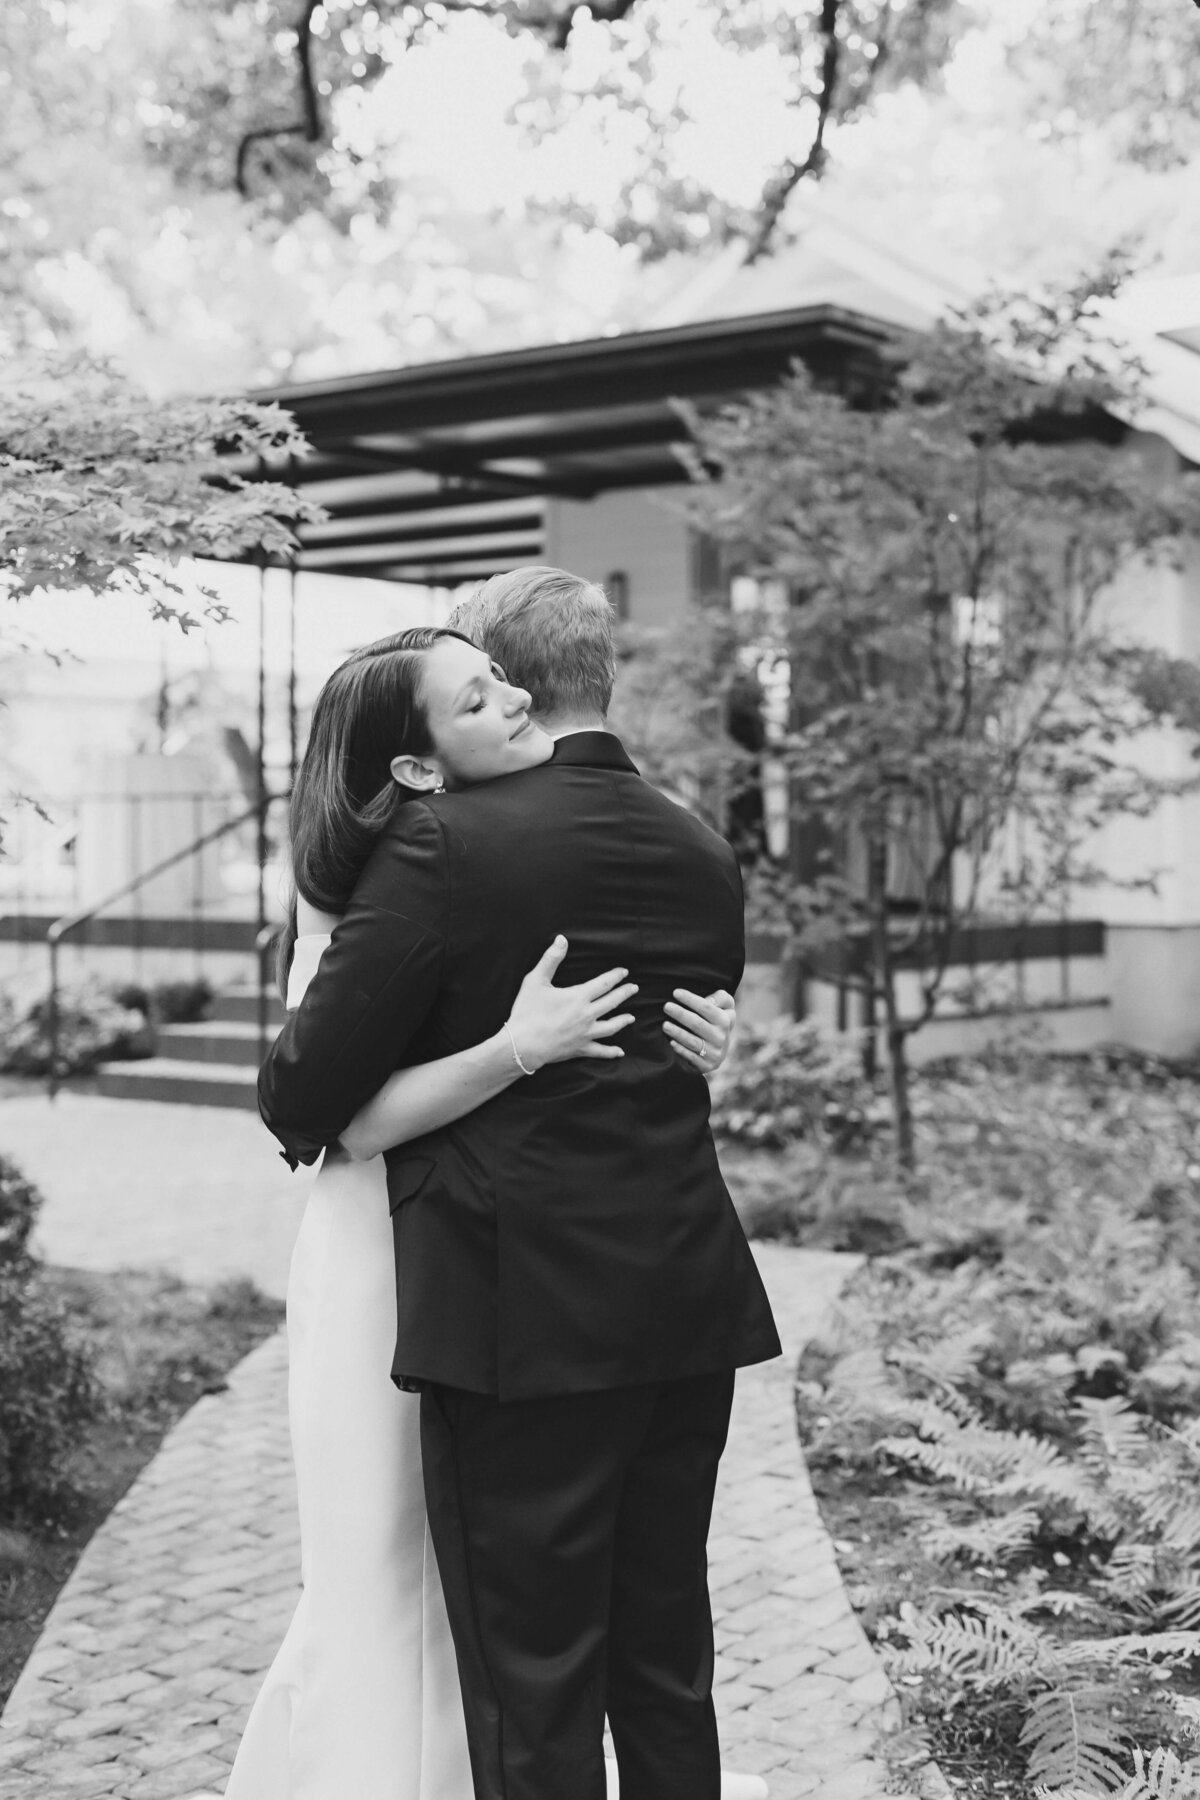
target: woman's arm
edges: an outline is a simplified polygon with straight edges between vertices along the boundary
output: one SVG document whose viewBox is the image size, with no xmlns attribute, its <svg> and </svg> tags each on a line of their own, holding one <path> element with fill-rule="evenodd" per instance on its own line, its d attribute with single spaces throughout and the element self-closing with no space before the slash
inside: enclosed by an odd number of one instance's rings
<svg viewBox="0 0 1200 1800">
<path fill-rule="evenodd" d="M 637 991 L 636 984 L 625 981 L 627 970 L 616 969 L 576 987 L 554 988 L 552 978 L 567 952 L 567 941 L 560 936 L 523 981 L 508 1022 L 496 1035 L 478 1045 L 443 1058 L 397 1071 L 358 1113 L 339 1141 L 355 1160 L 365 1160 L 462 1117 L 545 1064 L 580 1057 L 614 1059 L 625 1052 L 603 1041 L 633 1022 L 633 1014 L 610 1015 Z"/>
<path fill-rule="evenodd" d="M 437 1060 L 396 1071 L 376 1096 L 361 1109 L 339 1141 L 354 1160 L 366 1160 L 468 1114 L 523 1077 L 504 1031 L 478 1045 Z"/>
<path fill-rule="evenodd" d="M 633 984 L 614 987 L 626 971 L 618 970 L 575 988 L 553 989 L 550 978 L 567 951 L 560 938 L 524 981 L 507 1027 L 475 1047 L 431 1062 L 398 1071 L 360 1112 L 339 1141 L 355 1160 L 365 1160 L 468 1114 L 542 1064 L 578 1055 L 611 1059 L 624 1052 L 599 1040 L 631 1023 L 631 1014 L 608 1019 L 604 1015 L 637 991 Z M 707 1075 L 713 1073 L 728 1052 L 736 1018 L 733 997 L 723 992 L 705 998 L 676 989 L 684 1004 L 668 1003 L 665 1029 L 681 1059 Z"/>
</svg>

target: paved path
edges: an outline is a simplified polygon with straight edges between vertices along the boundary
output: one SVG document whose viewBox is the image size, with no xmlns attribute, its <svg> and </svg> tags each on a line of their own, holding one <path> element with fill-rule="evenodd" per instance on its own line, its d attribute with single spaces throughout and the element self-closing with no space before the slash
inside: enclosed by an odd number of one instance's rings
<svg viewBox="0 0 1200 1800">
<path fill-rule="evenodd" d="M 39 1091 L 0 1100 L 0 1153 L 11 1157 L 39 1187 L 47 1201 L 34 1238 L 37 1252 L 51 1262 L 100 1271 L 127 1266 L 165 1269 L 186 1281 L 207 1285 L 229 1276 L 250 1276 L 266 1294 L 283 1298 L 293 1242 L 312 1172 L 291 1173 L 256 1115 L 232 1109 L 117 1100 L 67 1091 L 51 1102 Z"/>
<path fill-rule="evenodd" d="M 0 1800 L 168 1800 L 222 1787 L 249 1705 L 296 1603 L 298 1558 L 286 1415 L 284 1342 L 278 1335 L 245 1359 L 223 1394 L 202 1399 L 182 1421 L 89 1546 L 63 1593 L 0 1721 Z M 850 1608 L 805 1473 L 792 1419 L 791 1376 L 798 1350 L 821 1326 L 855 1258 L 757 1246 L 786 1351 L 782 1359 L 741 1374 L 709 1548 L 718 1645 L 717 1694 L 726 1766 L 766 1774 L 773 1800 L 870 1800 L 884 1792 L 884 1770 L 871 1756 L 879 1729 L 895 1715 L 889 1685 Z M 296 1188 L 249 1117 L 231 1112 L 64 1096 L 51 1119 L 47 1102 L 28 1097 L 0 1103 L 0 1150 L 21 1162 L 48 1193 L 41 1242 L 56 1259 L 90 1267 L 167 1266 L 195 1281 L 244 1272 L 280 1293 L 297 1210 Z"/>
</svg>

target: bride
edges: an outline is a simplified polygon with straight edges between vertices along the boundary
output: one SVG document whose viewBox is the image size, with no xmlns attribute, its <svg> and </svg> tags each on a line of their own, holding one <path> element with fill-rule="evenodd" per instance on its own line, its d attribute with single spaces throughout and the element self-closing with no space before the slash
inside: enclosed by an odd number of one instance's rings
<svg viewBox="0 0 1200 1800">
<path fill-rule="evenodd" d="M 531 1069 L 576 1057 L 614 1058 L 623 1052 L 609 1041 L 633 1016 L 618 1010 L 637 990 L 616 968 L 571 988 L 552 985 L 568 946 L 560 936 L 526 977 L 504 1028 L 482 1044 L 394 1074 L 323 1160 L 298 1234 L 288 1287 L 289 1407 L 300 1513 L 302 1598 L 251 1714 L 226 1791 L 229 1800 L 471 1800 L 472 1790 L 456 1664 L 426 1520 L 421 1471 L 418 1396 L 397 1391 L 389 1377 L 395 1332 L 395 1284 L 383 1151 L 475 1110 Z M 421 627 L 356 651 L 329 679 L 318 698 L 290 809 L 295 898 L 280 957 L 288 1007 L 297 1006 L 363 867 L 398 807 L 414 794 L 422 758 L 435 753 L 449 787 L 493 779 L 549 760 L 554 744 L 528 720 L 529 694 L 506 683 L 460 719 L 440 707 L 438 643 L 459 633 Z M 733 1001 L 724 993 L 705 998 L 678 989 L 663 1028 L 681 1060 L 707 1073 L 720 1062 L 733 1029 Z M 724 1800 L 748 1800 L 766 1791 L 755 1777 L 725 1775 Z M 430 710 L 446 722 L 435 745 L 427 721 Z"/>
</svg>

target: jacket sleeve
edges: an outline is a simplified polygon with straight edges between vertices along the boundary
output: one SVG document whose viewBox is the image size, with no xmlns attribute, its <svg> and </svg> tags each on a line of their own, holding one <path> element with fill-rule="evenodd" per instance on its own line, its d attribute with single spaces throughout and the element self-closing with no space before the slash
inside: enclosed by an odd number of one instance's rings
<svg viewBox="0 0 1200 1800">
<path fill-rule="evenodd" d="M 427 804 L 409 802 L 374 853 L 299 1008 L 289 1018 L 263 1064 L 258 1083 L 260 1113 L 292 1165 L 314 1162 L 402 1062 L 407 1048 L 428 1017 L 437 995 L 448 919 L 449 888 L 446 849 L 441 824 Z"/>
</svg>

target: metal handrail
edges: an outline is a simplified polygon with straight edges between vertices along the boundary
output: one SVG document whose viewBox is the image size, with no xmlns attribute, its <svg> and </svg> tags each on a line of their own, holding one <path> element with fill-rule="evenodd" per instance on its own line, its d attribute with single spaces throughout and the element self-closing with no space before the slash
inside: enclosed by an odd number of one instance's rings
<svg viewBox="0 0 1200 1800">
<path fill-rule="evenodd" d="M 59 1005 L 59 952 L 62 941 L 69 933 L 90 922 L 109 907 L 139 891 L 155 879 L 252 820 L 258 820 L 262 831 L 271 805 L 287 797 L 282 794 L 266 794 L 245 811 L 193 839 L 190 843 L 136 875 L 129 881 L 88 906 L 55 920 L 45 932 L 50 964 L 48 1007 L 48 1028 L 50 1055 L 48 1089 L 51 1099 L 57 1094 L 59 1083 L 60 1010 Z M 259 993 L 259 1017 L 260 1039 L 265 1052 L 266 996 L 262 954 L 256 941 L 256 957 Z"/>
</svg>

